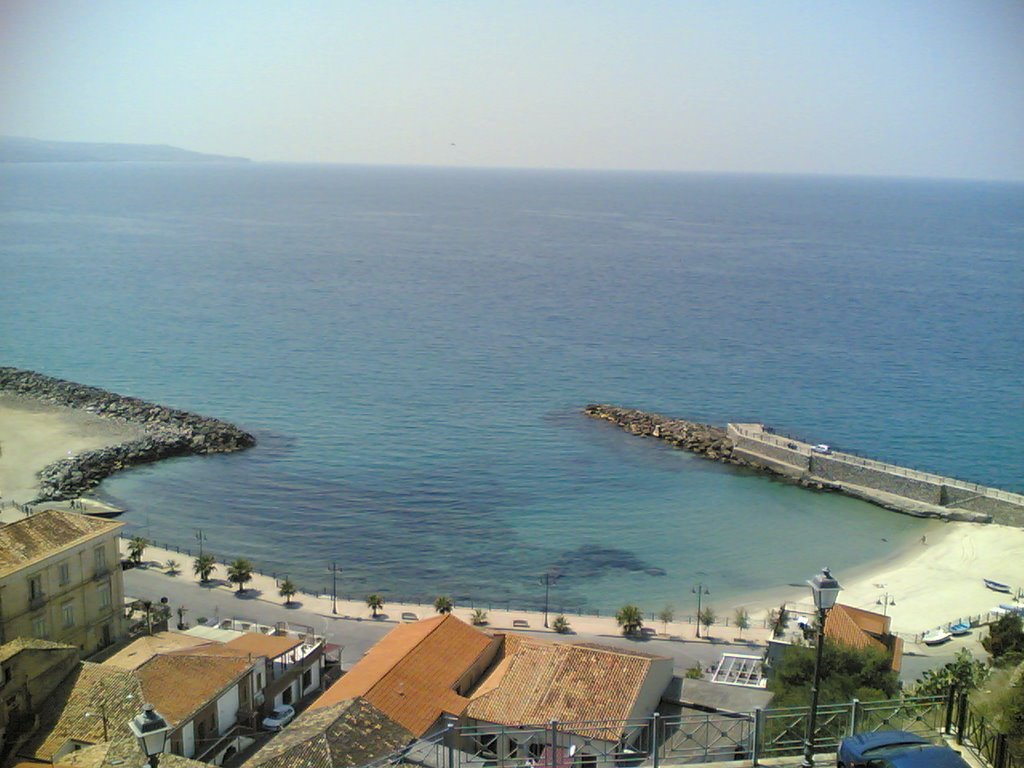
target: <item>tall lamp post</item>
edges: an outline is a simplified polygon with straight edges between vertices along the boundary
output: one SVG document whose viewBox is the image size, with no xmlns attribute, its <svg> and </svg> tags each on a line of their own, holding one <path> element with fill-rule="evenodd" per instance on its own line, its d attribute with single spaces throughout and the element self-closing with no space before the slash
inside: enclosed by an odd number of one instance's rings
<svg viewBox="0 0 1024 768">
<path fill-rule="evenodd" d="M 700 639 L 701 606 L 702 596 L 711 594 L 706 585 L 701 582 L 692 588 L 691 592 L 697 594 L 697 612 L 696 633 L 696 637 Z"/>
<path fill-rule="evenodd" d="M 165 719 L 157 712 L 152 704 L 148 703 L 143 706 L 143 711 L 129 722 L 129 727 L 137 739 L 140 747 L 147 756 L 150 768 L 158 768 L 159 755 L 165 751 L 166 738 L 171 728 Z"/>
<path fill-rule="evenodd" d="M 549 598 L 550 588 L 551 584 L 555 582 L 560 578 L 561 574 L 550 571 L 546 571 L 542 579 L 545 586 L 544 619 L 544 627 L 548 629 Z"/>
<path fill-rule="evenodd" d="M 342 569 L 337 566 L 336 562 L 332 562 L 330 569 L 333 577 L 332 596 L 332 614 L 337 615 L 338 611 L 336 606 L 337 594 L 337 575 Z"/>
<path fill-rule="evenodd" d="M 811 702 L 803 751 L 803 759 L 800 768 L 813 768 L 814 743 L 820 676 L 820 670 L 824 638 L 824 627 L 828 612 L 836 603 L 841 587 L 828 568 L 824 568 L 821 573 L 807 582 L 811 589 L 817 613 L 817 643 L 811 695 Z"/>
</svg>

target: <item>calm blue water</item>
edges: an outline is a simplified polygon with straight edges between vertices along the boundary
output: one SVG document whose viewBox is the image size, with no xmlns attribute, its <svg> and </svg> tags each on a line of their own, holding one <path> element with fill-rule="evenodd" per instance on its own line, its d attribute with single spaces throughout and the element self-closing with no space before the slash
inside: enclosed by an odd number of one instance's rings
<svg viewBox="0 0 1024 768">
<path fill-rule="evenodd" d="M 690 586 L 702 579 L 722 603 L 742 593 L 805 579 L 827 563 L 839 572 L 886 555 L 935 526 L 847 499 L 819 495 L 719 466 L 581 417 L 582 405 L 602 400 L 720 424 L 754 419 L 806 438 L 950 475 L 1023 492 L 1024 186 L 930 181 L 249 165 L 85 165 L 0 166 L 0 361 L 235 421 L 258 435 L 259 448 L 238 455 L 173 460 L 105 481 L 103 492 L 131 509 L 125 519 L 156 539 L 193 547 L 198 526 L 220 556 L 250 555 L 264 571 L 286 572 L 312 590 L 328 585 L 327 562 L 342 565 L 341 593 L 431 598 L 443 592 L 479 603 L 535 605 L 544 597 L 537 576 L 554 564 L 566 571 L 552 592 L 554 605 L 613 608 L 630 599 L 653 611 L 668 603 L 689 611 Z"/>
</svg>

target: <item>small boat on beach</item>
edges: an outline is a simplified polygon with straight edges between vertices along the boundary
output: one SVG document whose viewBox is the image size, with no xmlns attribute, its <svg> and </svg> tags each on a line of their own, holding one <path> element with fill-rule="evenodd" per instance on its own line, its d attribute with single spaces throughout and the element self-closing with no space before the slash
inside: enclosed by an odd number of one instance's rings
<svg viewBox="0 0 1024 768">
<path fill-rule="evenodd" d="M 989 579 L 982 579 L 986 587 L 994 591 L 1007 593 L 1011 593 L 1011 589 L 1008 585 Z"/>
<path fill-rule="evenodd" d="M 925 632 L 922 636 L 922 642 L 926 645 L 933 646 L 941 644 L 951 639 L 952 635 L 948 632 L 940 629 L 934 629 Z"/>
<path fill-rule="evenodd" d="M 970 631 L 971 627 L 970 623 L 961 621 L 950 626 L 949 630 L 952 635 L 956 637 L 962 636 L 968 634 Z"/>
</svg>

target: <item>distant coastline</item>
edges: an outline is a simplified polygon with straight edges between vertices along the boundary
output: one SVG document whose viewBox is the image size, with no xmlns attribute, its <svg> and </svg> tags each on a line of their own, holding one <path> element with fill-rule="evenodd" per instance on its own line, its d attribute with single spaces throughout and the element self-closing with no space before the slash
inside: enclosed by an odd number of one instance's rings
<svg viewBox="0 0 1024 768">
<path fill-rule="evenodd" d="M 254 446 L 257 442 L 252 435 L 227 422 L 161 406 L 138 399 L 16 368 L 0 367 L 0 394 L 11 394 L 50 404 L 84 411 L 137 429 L 139 436 L 114 444 L 70 455 L 46 466 L 38 475 L 37 501 L 71 499 L 96 486 L 105 478 L 122 469 L 174 456 L 234 452 Z"/>
<path fill-rule="evenodd" d="M 250 162 L 249 158 L 201 153 L 167 145 L 152 145 L 49 141 L 31 138 L 0 136 L 0 163 L 97 162 Z"/>
</svg>

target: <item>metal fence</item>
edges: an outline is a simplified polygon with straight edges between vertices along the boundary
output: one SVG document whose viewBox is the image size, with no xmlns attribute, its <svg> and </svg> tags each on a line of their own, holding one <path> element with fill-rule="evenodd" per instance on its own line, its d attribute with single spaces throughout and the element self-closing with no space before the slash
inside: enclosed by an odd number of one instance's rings
<svg viewBox="0 0 1024 768">
<path fill-rule="evenodd" d="M 512 727 L 481 723 L 455 724 L 454 717 L 447 727 L 363 768 L 382 768 L 387 765 L 416 765 L 434 768 L 653 768 L 714 762 L 742 761 L 757 766 L 761 760 L 799 756 L 802 752 L 809 707 L 795 707 L 734 714 L 689 712 L 615 721 L 555 722 Z M 994 768 L 1024 768 L 1012 754 L 1007 738 L 995 733 L 990 724 L 970 713 L 965 696 L 946 695 L 819 706 L 813 743 L 816 754 L 834 753 L 842 739 L 855 733 L 904 729 L 932 739 L 955 734 L 957 742 Z"/>
</svg>

